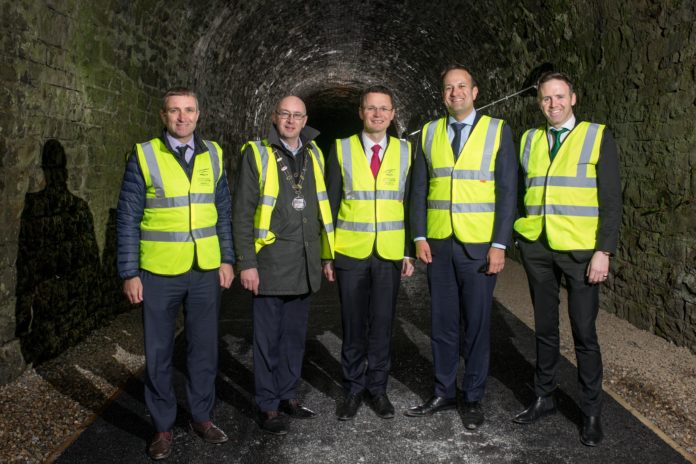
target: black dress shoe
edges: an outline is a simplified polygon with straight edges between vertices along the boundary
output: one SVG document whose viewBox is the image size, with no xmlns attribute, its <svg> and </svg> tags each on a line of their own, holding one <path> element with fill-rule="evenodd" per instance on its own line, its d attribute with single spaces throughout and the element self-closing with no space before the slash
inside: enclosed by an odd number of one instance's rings
<svg viewBox="0 0 696 464">
<path fill-rule="evenodd" d="M 288 433 L 288 428 L 285 417 L 277 411 L 269 411 L 267 412 L 262 412 L 261 424 L 261 428 L 264 432 L 275 435 L 284 435 Z"/>
<path fill-rule="evenodd" d="M 582 444 L 592 447 L 596 446 L 603 440 L 603 433 L 601 425 L 600 416 L 583 416 L 583 424 L 581 432 L 581 440 Z"/>
<path fill-rule="evenodd" d="M 284 413 L 293 418 L 298 419 L 311 419 L 315 418 L 317 414 L 315 412 L 304 406 L 296 399 L 292 399 L 288 400 L 280 400 L 279 410 Z"/>
<path fill-rule="evenodd" d="M 353 419 L 356 415 L 358 410 L 361 405 L 362 401 L 362 394 L 347 394 L 344 399 L 343 403 L 341 405 L 337 410 L 337 418 L 343 421 Z"/>
<path fill-rule="evenodd" d="M 513 418 L 513 422 L 520 424 L 529 424 L 534 422 L 540 418 L 555 413 L 556 409 L 555 401 L 552 395 L 545 397 L 537 397 L 533 403 L 526 409 Z"/>
<path fill-rule="evenodd" d="M 484 415 L 482 410 L 480 401 L 476 401 L 472 402 L 465 402 L 463 407 L 462 420 L 463 424 L 467 429 L 471 430 L 475 430 L 484 423 Z"/>
<path fill-rule="evenodd" d="M 404 412 L 405 415 L 411 417 L 420 417 L 430 415 L 442 411 L 456 408 L 457 402 L 456 398 L 446 399 L 441 397 L 433 396 L 424 404 L 410 408 Z"/>
<path fill-rule="evenodd" d="M 390 419 L 394 418 L 395 409 L 386 394 L 381 394 L 372 397 L 371 402 L 371 406 L 375 413 L 381 418 L 386 419 Z"/>
</svg>

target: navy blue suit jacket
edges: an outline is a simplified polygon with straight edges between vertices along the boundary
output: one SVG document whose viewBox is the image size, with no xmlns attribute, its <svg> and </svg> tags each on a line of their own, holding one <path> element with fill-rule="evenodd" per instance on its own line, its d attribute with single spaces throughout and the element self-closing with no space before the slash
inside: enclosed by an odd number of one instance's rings
<svg viewBox="0 0 696 464">
<path fill-rule="evenodd" d="M 513 224 L 516 216 L 517 198 L 518 161 L 511 131 L 508 125 L 504 123 L 502 131 L 501 141 L 497 155 L 494 169 L 495 177 L 495 214 L 492 240 L 488 243 L 463 243 L 466 252 L 472 259 L 485 259 L 491 243 L 495 242 L 506 246 L 510 245 Z M 419 136 L 415 151 L 415 157 L 412 168 L 411 179 L 410 216 L 411 237 L 427 237 L 426 210 L 430 176 L 422 145 L 422 137 Z M 437 254 L 439 248 L 449 242 L 449 238 L 444 240 L 428 239 L 432 254 Z M 478 124 L 482 113 L 477 112 L 472 129 Z"/>
</svg>

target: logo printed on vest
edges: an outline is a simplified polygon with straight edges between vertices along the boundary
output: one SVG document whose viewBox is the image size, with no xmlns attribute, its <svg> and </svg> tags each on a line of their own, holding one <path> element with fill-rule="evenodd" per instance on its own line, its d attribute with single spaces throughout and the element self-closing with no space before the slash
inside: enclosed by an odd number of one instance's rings
<svg viewBox="0 0 696 464">
<path fill-rule="evenodd" d="M 212 182 L 211 173 L 209 168 L 202 168 L 198 173 L 197 179 L 200 186 L 205 187 L 210 186 Z"/>
<path fill-rule="evenodd" d="M 396 185 L 397 180 L 395 176 L 396 174 L 396 169 L 388 169 L 384 171 L 384 176 L 386 177 L 384 180 L 384 184 L 388 186 L 392 186 Z"/>
</svg>

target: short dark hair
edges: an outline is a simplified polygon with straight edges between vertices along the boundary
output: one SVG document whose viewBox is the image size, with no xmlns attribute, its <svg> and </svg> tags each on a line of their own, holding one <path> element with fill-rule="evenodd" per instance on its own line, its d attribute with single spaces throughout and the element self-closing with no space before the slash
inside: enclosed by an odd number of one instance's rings
<svg viewBox="0 0 696 464">
<path fill-rule="evenodd" d="M 390 97 L 393 106 L 394 104 L 394 96 L 392 91 L 387 87 L 383 85 L 372 85 L 362 90 L 360 97 L 360 106 L 362 107 L 364 101 L 367 95 L 371 93 L 377 93 L 384 94 Z"/>
<path fill-rule="evenodd" d="M 166 103 L 168 98 L 174 96 L 189 96 L 193 97 L 196 101 L 196 107 L 198 110 L 198 99 L 196 93 L 191 89 L 187 87 L 173 87 L 166 91 L 163 97 L 162 102 L 162 111 L 166 110 Z"/>
<path fill-rule="evenodd" d="M 454 70 L 461 70 L 467 72 L 471 78 L 472 83 L 472 87 L 478 87 L 477 81 L 473 74 L 468 67 L 458 63 L 453 63 L 446 66 L 442 71 L 440 75 L 440 81 L 442 85 L 445 76 L 451 71 Z"/>
<path fill-rule="evenodd" d="M 537 95 L 539 95 L 540 87 L 545 83 L 551 80 L 560 80 L 564 82 L 569 86 L 570 94 L 574 93 L 572 81 L 568 75 L 562 72 L 552 71 L 542 74 L 537 83 Z"/>
</svg>

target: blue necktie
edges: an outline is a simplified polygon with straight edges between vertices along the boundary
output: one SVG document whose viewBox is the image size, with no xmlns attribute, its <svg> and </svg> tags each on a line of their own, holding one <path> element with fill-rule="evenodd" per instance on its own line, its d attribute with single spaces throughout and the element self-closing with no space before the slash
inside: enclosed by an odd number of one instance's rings
<svg viewBox="0 0 696 464">
<path fill-rule="evenodd" d="M 462 130 L 466 124 L 462 123 L 455 122 L 450 124 L 454 132 L 454 136 L 452 140 L 451 145 L 455 160 L 459 157 L 459 150 L 461 139 L 461 134 Z"/>
</svg>

